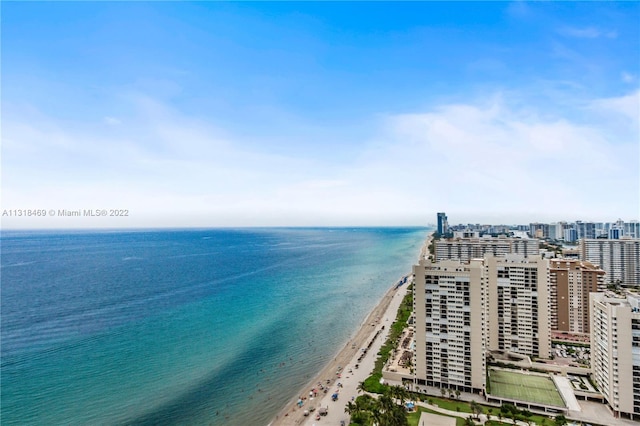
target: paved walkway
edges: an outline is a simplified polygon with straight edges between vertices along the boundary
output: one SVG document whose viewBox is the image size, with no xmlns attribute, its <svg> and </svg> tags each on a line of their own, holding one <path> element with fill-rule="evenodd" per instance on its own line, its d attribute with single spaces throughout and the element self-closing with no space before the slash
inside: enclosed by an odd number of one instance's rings
<svg viewBox="0 0 640 426">
<path fill-rule="evenodd" d="M 552 375 L 552 378 L 564 401 L 567 407 L 571 411 L 581 411 L 581 408 L 577 400 L 573 391 L 573 387 L 571 383 L 567 377 L 555 375 Z"/>
<path fill-rule="evenodd" d="M 585 423 L 594 423 L 606 425 L 633 425 L 637 426 L 640 424 L 636 421 L 633 421 L 628 419 L 614 418 L 607 405 L 597 402 L 586 401 L 580 400 L 579 403 L 581 407 L 581 411 L 569 411 L 567 418 L 584 422 Z"/>
<path fill-rule="evenodd" d="M 422 412 L 419 421 L 419 426 L 456 426 L 456 419 L 451 417 L 442 416 L 440 415 Z"/>
</svg>

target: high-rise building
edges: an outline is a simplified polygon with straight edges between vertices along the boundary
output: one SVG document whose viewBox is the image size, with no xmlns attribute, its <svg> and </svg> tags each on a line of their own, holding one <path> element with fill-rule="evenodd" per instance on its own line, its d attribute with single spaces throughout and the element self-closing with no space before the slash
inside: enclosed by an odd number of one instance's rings
<svg viewBox="0 0 640 426">
<path fill-rule="evenodd" d="M 615 283 L 619 283 L 623 285 L 640 285 L 640 239 L 622 238 L 624 239 L 584 239 L 580 241 L 581 254 L 581 258 L 598 266 L 606 272 L 605 281 L 606 284 Z"/>
<path fill-rule="evenodd" d="M 602 238 L 607 236 L 607 232 L 608 232 L 605 228 L 605 223 L 600 222 L 595 224 L 595 238 Z"/>
<path fill-rule="evenodd" d="M 640 222 L 637 220 L 633 220 L 624 224 L 624 235 L 626 235 L 632 238 L 636 238 L 640 239 Z"/>
<path fill-rule="evenodd" d="M 588 222 L 576 221 L 574 227 L 577 233 L 577 239 L 590 238 L 596 238 L 596 224 L 592 222 Z"/>
<path fill-rule="evenodd" d="M 529 233 L 532 238 L 548 238 L 549 234 L 549 226 L 548 224 L 540 223 L 530 223 L 529 228 Z"/>
<path fill-rule="evenodd" d="M 569 228 L 564 230 L 564 241 L 567 242 L 576 242 L 578 239 L 578 233 L 576 229 L 574 228 Z"/>
<path fill-rule="evenodd" d="M 604 280 L 605 272 L 591 263 L 574 259 L 561 258 L 550 260 L 550 293 L 551 317 L 550 322 L 552 330 L 574 333 L 589 333 L 590 316 L 589 311 L 589 293 L 605 290 Z"/>
<path fill-rule="evenodd" d="M 483 328 L 484 321 L 482 276 L 483 272 L 482 261 L 478 260 L 467 264 L 454 261 L 431 263 L 422 259 L 418 265 L 414 266 L 415 282 L 414 289 L 415 331 L 414 373 L 417 384 L 477 393 L 484 389 L 486 367 Z"/>
<path fill-rule="evenodd" d="M 423 259 L 413 269 L 415 277 L 414 291 L 415 333 L 414 372 L 416 384 L 478 392 L 485 388 L 486 350 L 503 350 L 536 357 L 546 357 L 550 356 L 549 293 L 548 261 L 538 257 L 528 258 L 517 255 L 492 256 L 487 254 L 483 259 L 473 259 L 467 262 L 452 259 L 433 263 Z"/>
<path fill-rule="evenodd" d="M 619 239 L 623 237 L 624 235 L 624 228 L 618 227 L 613 227 L 609 229 L 608 238 L 611 239 Z"/>
<path fill-rule="evenodd" d="M 632 419 L 640 419 L 640 313 L 638 297 L 629 295 L 624 297 L 608 293 L 591 293 L 590 297 L 591 311 L 591 364 L 593 377 L 598 388 L 617 417 L 628 417 Z"/>
<path fill-rule="evenodd" d="M 506 254 L 520 254 L 526 257 L 539 254 L 539 241 L 535 239 L 527 239 L 511 238 L 500 236 L 498 237 L 464 238 L 450 239 L 446 240 L 442 239 L 435 241 L 435 260 L 437 261 L 450 259 L 455 260 L 468 261 L 474 258 L 482 258 L 487 254 L 499 255 Z"/>
<path fill-rule="evenodd" d="M 484 264 L 487 289 L 487 347 L 491 350 L 504 350 L 535 357 L 549 358 L 551 349 L 550 306 L 549 291 L 550 284 L 549 273 L 549 260 L 536 256 L 527 258 L 517 255 L 507 255 L 503 256 L 486 256 Z"/>
<path fill-rule="evenodd" d="M 437 213 L 437 228 L 438 234 L 443 235 L 447 233 L 448 233 L 448 223 L 446 213 L 442 212 L 438 212 L 440 213 Z"/>
</svg>

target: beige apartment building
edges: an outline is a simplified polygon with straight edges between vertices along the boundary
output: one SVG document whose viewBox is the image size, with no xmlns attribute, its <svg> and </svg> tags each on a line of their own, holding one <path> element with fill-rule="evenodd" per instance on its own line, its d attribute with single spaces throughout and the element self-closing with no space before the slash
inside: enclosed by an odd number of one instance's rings
<svg viewBox="0 0 640 426">
<path fill-rule="evenodd" d="M 589 262 L 572 259 L 550 259 L 550 278 L 551 330 L 572 333 L 590 333 L 590 311 L 589 292 L 600 292 L 605 290 L 604 277 L 606 272 Z"/>
<path fill-rule="evenodd" d="M 640 239 L 636 238 L 625 238 L 621 239 L 583 239 L 580 241 L 581 255 L 581 259 L 588 261 L 598 266 L 606 272 L 605 281 L 606 284 L 615 283 L 619 283 L 623 285 L 640 285 Z"/>
<path fill-rule="evenodd" d="M 415 384 L 454 389 L 469 392 L 479 392 L 484 389 L 486 376 L 486 351 L 491 350 L 503 350 L 536 357 L 548 357 L 550 353 L 549 292 L 548 261 L 538 257 L 528 258 L 517 255 L 497 256 L 487 255 L 483 258 L 464 262 L 457 260 L 447 260 L 432 262 L 423 259 L 413 269 L 415 276 L 414 292 L 415 334 L 414 372 Z"/>
<path fill-rule="evenodd" d="M 497 255 L 510 254 L 520 254 L 525 257 L 539 255 L 539 241 L 535 239 L 530 239 L 510 238 L 503 236 L 498 237 L 458 238 L 445 240 L 443 239 L 435 241 L 435 261 L 450 259 L 455 260 L 468 261 L 475 258 L 482 258 L 487 254 Z"/>
<path fill-rule="evenodd" d="M 640 419 L 640 298 L 636 295 L 629 295 L 625 297 L 607 292 L 607 293 L 590 293 L 591 315 L 591 364 L 594 380 L 616 417 L 626 417 L 636 420 Z"/>
<path fill-rule="evenodd" d="M 412 269 L 415 275 L 414 294 L 415 330 L 414 372 L 416 384 L 480 393 L 485 387 L 485 347 L 483 334 L 485 321 L 483 303 L 484 298 L 483 273 L 483 260 L 475 260 L 467 264 L 456 261 L 447 261 L 432 263 L 423 259 Z"/>
<path fill-rule="evenodd" d="M 551 352 L 550 301 L 549 261 L 538 256 L 526 258 L 516 255 L 507 255 L 503 256 L 486 256 L 484 262 L 487 291 L 486 309 L 488 314 L 486 323 L 487 347 L 491 350 L 504 350 L 534 357 L 548 358 Z"/>
</svg>

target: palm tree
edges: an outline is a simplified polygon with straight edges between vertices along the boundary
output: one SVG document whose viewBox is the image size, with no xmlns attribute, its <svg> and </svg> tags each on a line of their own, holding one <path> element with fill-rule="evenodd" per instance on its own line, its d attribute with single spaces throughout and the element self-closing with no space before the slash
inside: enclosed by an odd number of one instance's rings
<svg viewBox="0 0 640 426">
<path fill-rule="evenodd" d="M 444 388 L 440 388 L 440 392 L 443 398 L 445 396 L 446 390 Z"/>
<path fill-rule="evenodd" d="M 470 417 L 465 418 L 464 423 L 465 426 L 475 426 L 474 420 L 473 422 L 471 415 Z"/>
<path fill-rule="evenodd" d="M 345 411 L 350 414 L 352 418 L 352 422 L 360 424 L 370 424 L 372 420 L 376 424 L 382 426 L 407 426 L 408 422 L 403 402 L 407 397 L 407 390 L 400 386 L 395 386 L 387 389 L 377 399 L 367 394 L 358 397 L 354 403 L 348 401 Z"/>
<path fill-rule="evenodd" d="M 355 402 L 361 406 L 363 411 L 371 411 L 372 407 L 377 404 L 377 399 L 367 394 L 364 395 L 359 397 L 357 397 Z"/>
<path fill-rule="evenodd" d="M 399 399 L 402 397 L 400 396 L 404 397 L 403 393 L 403 389 L 399 386 L 395 385 L 388 388 L 384 393 L 388 395 L 392 398 Z"/>
<path fill-rule="evenodd" d="M 404 407 L 396 404 L 388 415 L 389 425 L 392 426 L 408 426 L 408 421 Z"/>
<path fill-rule="evenodd" d="M 366 390 L 364 385 L 364 381 L 360 381 L 356 389 L 358 393 L 365 392 Z"/>
<path fill-rule="evenodd" d="M 487 411 L 488 415 L 488 419 L 489 421 L 493 412 L 493 409 L 492 408 L 488 408 Z"/>
<path fill-rule="evenodd" d="M 567 422 L 565 416 L 560 414 L 555 417 L 555 424 L 561 426 L 566 424 Z"/>
<path fill-rule="evenodd" d="M 380 396 L 379 395 L 378 402 L 381 409 L 381 410 L 385 412 L 390 411 L 395 404 L 392 397 L 388 394 L 391 392 L 387 392 Z"/>
<path fill-rule="evenodd" d="M 351 415 L 356 413 L 357 405 L 351 401 L 348 401 L 348 402 L 345 408 L 345 412 Z"/>
<path fill-rule="evenodd" d="M 349 414 L 352 422 L 354 423 L 361 424 L 367 422 L 369 415 L 368 409 L 369 401 L 363 398 L 359 397 L 353 402 L 349 401 L 345 408 L 345 412 Z"/>
<path fill-rule="evenodd" d="M 380 425 L 384 424 L 383 422 L 383 418 L 381 410 L 379 408 L 378 404 L 374 404 L 376 405 L 371 409 L 371 416 L 375 424 Z"/>
<path fill-rule="evenodd" d="M 405 387 L 399 386 L 394 386 L 389 391 L 389 397 L 387 401 L 383 396 L 379 398 L 385 412 L 386 424 L 390 426 L 404 426 L 408 425 L 408 421 L 406 415 L 405 401 L 409 398 L 409 394 Z"/>
<path fill-rule="evenodd" d="M 469 402 L 469 406 L 473 414 L 474 412 L 475 414 L 475 407 L 477 404 L 478 403 L 474 400 L 473 400 Z"/>
<path fill-rule="evenodd" d="M 457 399 L 461 398 L 460 397 L 461 392 L 457 389 L 455 390 L 456 398 Z"/>
<path fill-rule="evenodd" d="M 484 411 L 482 406 L 479 404 L 477 404 L 477 413 L 478 419 L 480 419 L 480 415 L 483 414 Z"/>
</svg>

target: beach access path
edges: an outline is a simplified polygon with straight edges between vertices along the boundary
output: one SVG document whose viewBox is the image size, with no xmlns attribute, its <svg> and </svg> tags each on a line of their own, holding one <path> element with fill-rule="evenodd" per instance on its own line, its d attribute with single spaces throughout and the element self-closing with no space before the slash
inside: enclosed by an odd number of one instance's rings
<svg viewBox="0 0 640 426">
<path fill-rule="evenodd" d="M 274 426 L 292 426 L 303 425 L 307 426 L 334 425 L 339 425 L 342 419 L 349 425 L 349 415 L 345 412 L 345 408 L 352 397 L 358 397 L 357 386 L 371 374 L 381 346 L 386 341 L 391 325 L 395 320 L 397 312 L 406 293 L 411 280 L 410 276 L 406 283 L 399 287 L 393 286 L 385 295 L 362 324 L 355 336 L 350 339 L 344 347 L 329 364 L 304 387 L 299 393 L 278 415 L 270 424 Z M 309 398 L 309 394 L 312 389 L 318 389 L 318 382 L 326 386 L 329 379 L 329 391 L 325 394 L 321 392 L 314 398 Z M 376 334 L 384 325 L 384 329 L 380 332 L 362 360 L 358 362 L 362 349 L 367 347 Z M 327 415 L 321 417 L 317 421 L 316 416 L 320 407 L 328 408 Z M 305 397 L 303 407 L 298 407 L 297 402 L 300 397 Z M 313 406 L 315 410 L 305 417 L 303 412 Z M 338 400 L 333 402 L 332 397 L 333 393 L 338 393 Z M 342 383 L 342 387 L 337 387 L 338 383 Z M 355 368 L 355 364 L 359 364 L 359 368 Z"/>
</svg>

